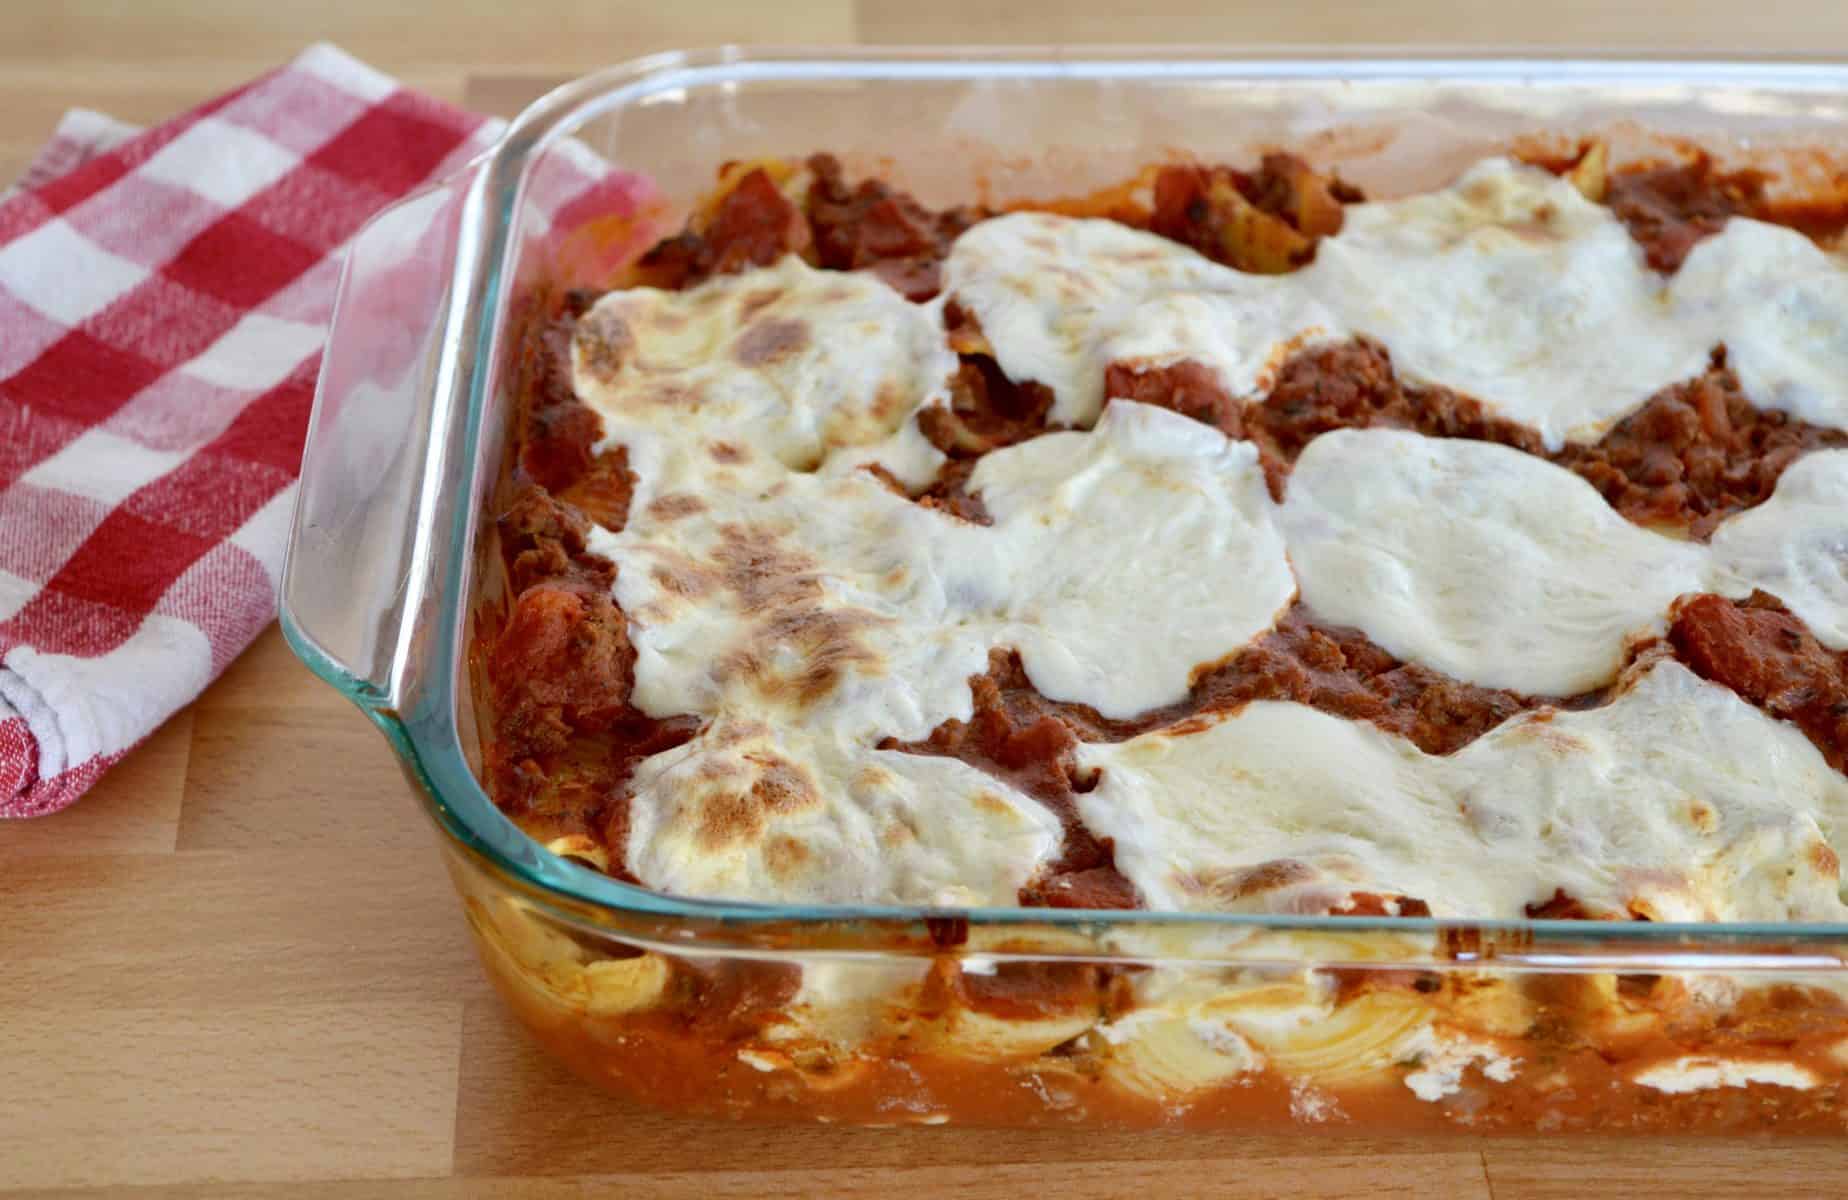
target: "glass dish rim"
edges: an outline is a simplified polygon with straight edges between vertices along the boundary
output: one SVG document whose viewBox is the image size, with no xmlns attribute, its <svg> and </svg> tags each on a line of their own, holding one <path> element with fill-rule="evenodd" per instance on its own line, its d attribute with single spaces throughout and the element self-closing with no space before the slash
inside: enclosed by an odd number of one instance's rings
<svg viewBox="0 0 1848 1200">
<path fill-rule="evenodd" d="M 468 305 L 478 316 L 470 368 L 460 371 L 464 461 L 473 462 L 479 449 L 495 349 L 518 247 L 511 236 L 532 159 L 583 121 L 660 92 L 736 82 L 803 81 L 1108 79 L 1126 82 L 1187 79 L 1557 84 L 1725 84 L 1848 93 L 1848 64 L 1779 53 L 1690 59 L 1673 54 L 1502 52 L 1447 47 L 1438 55 L 1410 48 L 1087 46 L 726 47 L 649 54 L 583 76 L 554 88 L 526 107 L 494 143 L 460 172 L 472 176 L 458 243 L 457 285 L 446 294 L 446 313 Z M 1460 932 L 1546 950 L 1541 955 L 1491 955 L 1505 960 L 1591 957 L 1620 943 L 1752 957 L 1755 965 L 1775 966 L 1799 946 L 1823 952 L 1806 967 L 1848 965 L 1848 923 L 1650 922 L 1164 912 L 1006 907 L 780 904 L 678 897 L 627 884 L 547 851 L 499 811 L 465 760 L 457 722 L 470 596 L 466 588 L 478 516 L 473 496 L 454 513 L 447 569 L 434 583 L 434 653 L 414 704 L 404 710 L 336 661 L 282 608 L 284 639 L 311 670 L 354 702 L 380 727 L 420 791 L 425 810 L 451 845 L 546 907 L 581 923 L 597 914 L 699 923 L 701 946 L 768 926 L 862 927 L 884 939 L 895 924 L 912 927 L 950 921 L 991 928 L 1102 930 L 1183 928 L 1211 932 L 1395 935 L 1433 939 Z M 388 213 L 432 189 L 425 189 L 386 208 Z M 453 361 L 461 346 L 451 341 L 442 354 Z M 904 952 L 873 942 L 879 954 Z"/>
</svg>

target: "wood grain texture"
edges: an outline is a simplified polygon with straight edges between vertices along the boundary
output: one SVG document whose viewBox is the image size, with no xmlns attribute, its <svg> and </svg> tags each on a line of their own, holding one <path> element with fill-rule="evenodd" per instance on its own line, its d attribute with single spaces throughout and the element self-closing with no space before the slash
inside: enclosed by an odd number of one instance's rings
<svg viewBox="0 0 1848 1200">
<path fill-rule="evenodd" d="M 420 1002 L 377 1001 L 246 1006 L 222 1001 L 157 1008 L 77 1004 L 56 1011 L 11 1009 L 0 1021 L 0 1156 L 12 1183 L 62 1187 L 236 1177 L 305 1180 L 374 1175 L 428 1175 L 445 1169 L 453 1153 L 458 1003 L 438 999 Z M 129 985 L 118 990 L 125 1006 L 141 999 Z"/>
<path fill-rule="evenodd" d="M 1034 19 L 1022 20 L 1023 7 L 978 0 L 860 0 L 856 8 L 858 39 L 867 42 L 1005 43 L 1112 42 L 1195 44 L 1261 47 L 1392 47 L 1501 50 L 1563 48 L 1652 53 L 1787 53 L 1823 55 L 1848 51 L 1848 7 L 1830 3 L 1775 2 L 1754 7 L 1748 21 L 1737 8 L 1716 4 L 1663 5 L 1646 0 L 1564 0 L 1528 5 L 1467 0 L 1411 0 L 1393 5 L 1366 0 L 1330 0 L 1294 5 L 1215 5 L 1186 0 L 1157 0 L 1128 9 L 1116 0 L 1079 0 L 1029 5 Z"/>
<path fill-rule="evenodd" d="M 0 827 L 0 1195 L 392 1200 L 431 1198 L 953 1196 L 1006 1200 L 1050 1190 L 1067 1197 L 1439 1197 L 1554 1200 L 1612 1192 L 1642 1198 L 1848 1195 L 1848 1150 L 1827 1144 L 1315 1139 L 742 1125 L 675 1120 L 589 1092 L 539 1053 L 506 1018 L 482 979 L 428 829 L 381 738 L 359 714 L 299 666 L 272 629 L 213 687 L 64 815 Z M 1684 8 L 1664 35 L 1657 5 L 1636 0 L 1517 6 L 1446 0 L 1247 7 L 1178 0 L 1142 5 L 1129 26 L 1115 0 L 784 0 L 654 4 L 625 0 L 564 0 L 539 15 L 501 0 L 320 0 L 312 5 L 248 5 L 229 0 L 8 0 L 0 5 L 0 176 L 18 169 L 68 106 L 85 105 L 145 123 L 210 97 L 317 39 L 332 40 L 435 95 L 506 113 L 563 76 L 656 49 L 723 42 L 1160 40 L 1255 45 L 1478 45 L 1848 53 L 1848 8 L 1828 0 Z"/>
</svg>

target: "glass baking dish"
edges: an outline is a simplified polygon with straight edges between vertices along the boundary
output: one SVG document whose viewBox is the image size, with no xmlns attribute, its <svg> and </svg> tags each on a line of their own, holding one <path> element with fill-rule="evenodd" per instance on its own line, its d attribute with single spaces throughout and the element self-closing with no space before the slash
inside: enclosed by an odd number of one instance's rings
<svg viewBox="0 0 1848 1200">
<path fill-rule="evenodd" d="M 1444 182 L 1466 163 L 1523 139 L 1606 135 L 1618 160 L 1696 144 L 1799 189 L 1824 184 L 1848 133 L 1848 68 L 1802 64 L 1248 58 L 1165 51 L 723 50 L 652 56 L 566 85 L 536 103 L 467 171 L 382 213 L 349 254 L 308 441 L 281 606 L 286 637 L 311 668 L 369 713 L 393 744 L 432 818 L 487 968 L 514 1012 L 565 1063 L 594 1082 L 677 1111 L 840 1121 L 1480 1131 L 1840 1131 L 1848 1120 L 1848 927 L 1207 915 L 1019 909 L 800 908 L 681 899 L 626 885 L 537 846 L 498 811 L 482 788 L 469 645 L 505 597 L 492 537 L 526 315 L 556 289 L 592 285 L 682 218 L 722 160 L 826 150 L 915 191 L 926 204 L 1082 193 L 1127 178 L 1147 162 L 1185 152 L 1210 161 L 1249 162 L 1262 148 L 1289 147 L 1383 196 Z M 541 203 L 557 177 L 593 157 L 647 177 L 635 215 L 561 235 Z"/>
</svg>

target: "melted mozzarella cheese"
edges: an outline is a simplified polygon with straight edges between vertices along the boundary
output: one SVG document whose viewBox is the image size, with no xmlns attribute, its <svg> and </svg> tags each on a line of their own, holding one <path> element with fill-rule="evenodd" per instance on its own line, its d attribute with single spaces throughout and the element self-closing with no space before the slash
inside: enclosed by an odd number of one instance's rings
<svg viewBox="0 0 1848 1200">
<path fill-rule="evenodd" d="M 1490 443 L 1370 429 L 1333 431 L 1312 441 L 1294 466 L 1280 520 L 1304 601 L 1326 621 L 1358 628 L 1390 652 L 1469 682 L 1541 695 L 1569 696 L 1603 686 L 1614 679 L 1632 639 L 1661 633 L 1674 598 L 1701 590 L 1739 597 L 1759 587 L 1779 597 L 1828 647 L 1848 649 L 1848 450 L 1820 451 L 1806 456 L 1786 470 L 1769 502 L 1723 521 L 1708 546 L 1680 541 L 1645 530 L 1619 517 L 1584 479 L 1543 459 Z"/>
<path fill-rule="evenodd" d="M 1448 758 L 1425 755 L 1403 739 L 1293 703 L 1254 702 L 1195 733 L 1154 732 L 1121 744 L 1081 746 L 1080 763 L 1103 770 L 1097 789 L 1079 797 L 1081 815 L 1094 832 L 1115 842 L 1116 863 L 1157 909 L 1327 912 L 1357 892 L 1424 899 L 1434 914 L 1517 918 L 1561 888 L 1596 913 L 1638 912 L 1657 920 L 1841 920 L 1848 910 L 1838 896 L 1837 864 L 1823 836 L 1848 816 L 1848 784 L 1801 734 L 1670 661 L 1648 670 L 1610 705 L 1579 712 L 1537 711 L 1506 723 Z"/>
<path fill-rule="evenodd" d="M 824 724 L 846 739 L 922 737 L 941 720 L 969 715 L 968 677 L 985 669 L 987 645 L 965 636 L 952 617 L 952 598 L 935 564 L 958 531 L 954 519 L 893 494 L 868 473 L 786 475 L 765 486 L 705 491 L 701 510 L 672 520 L 635 519 L 618 535 L 595 529 L 588 548 L 618 564 L 615 597 L 631 621 L 630 639 L 636 653 L 633 702 L 650 715 L 757 713 L 787 724 Z M 677 458 L 665 462 L 667 486 L 678 489 Z M 688 474 L 704 469 L 695 456 L 686 456 Z"/>
<path fill-rule="evenodd" d="M 945 269 L 946 292 L 977 317 L 1008 377 L 1041 382 L 1055 391 L 1054 420 L 1081 426 L 1096 416 L 1110 363 L 1157 367 L 1189 359 L 1207 366 L 1232 397 L 1258 397 L 1287 353 L 1314 340 L 1361 334 L 1384 343 L 1403 378 L 1471 393 L 1501 415 L 1533 427 L 1550 448 L 1597 440 L 1656 391 L 1703 371 L 1712 347 L 1723 343 L 1754 401 L 1836 428 L 1848 423 L 1848 276 L 1840 260 L 1793 231 L 1738 218 L 1697 248 L 1672 281 L 1652 271 L 1618 218 L 1545 170 L 1490 158 L 1445 189 L 1392 201 L 1348 206 L 1341 232 L 1321 240 L 1311 265 L 1281 277 L 1251 275 L 1211 262 L 1187 247 L 1107 221 L 1021 213 L 978 224 L 957 240 Z"/>
<path fill-rule="evenodd" d="M 1018 648 L 1030 679 L 1048 697 L 1086 704 L 1109 717 L 1126 717 L 1183 699 L 1196 666 L 1228 654 L 1271 626 L 1297 591 L 1253 444 L 1229 441 L 1205 425 L 1151 406 L 1116 401 L 1092 433 L 1056 433 L 987 455 L 969 481 L 995 521 L 992 530 L 962 526 L 963 549 L 943 564 L 960 575 L 965 594 L 988 591 L 987 609 L 999 623 L 991 642 Z"/>
<path fill-rule="evenodd" d="M 1735 217 L 1718 235 L 1695 245 L 1671 283 L 1677 318 L 1691 325 L 1715 328 L 1714 340 L 1727 346 L 1729 363 L 1755 406 L 1788 412 L 1805 421 L 1835 428 L 1848 428 L 1848 280 L 1841 256 L 1825 251 L 1796 230 Z"/>
<path fill-rule="evenodd" d="M 1196 664 L 1227 654 L 1269 626 L 1295 591 L 1254 447 L 1168 411 L 1122 402 L 1088 432 L 1050 435 L 987 455 L 969 480 L 994 522 L 975 525 L 896 495 L 868 474 L 714 468 L 703 450 L 649 443 L 650 495 L 621 533 L 593 529 L 589 549 L 617 563 L 616 597 L 631 620 L 636 706 L 655 715 L 695 712 L 715 722 L 695 742 L 643 761 L 635 776 L 627 862 L 642 882 L 665 891 L 772 899 L 912 903 L 1004 903 L 1058 845 L 1057 818 L 964 763 L 872 750 L 881 738 L 920 739 L 942 721 L 971 715 L 970 677 L 985 671 L 991 647 L 1014 646 L 1042 692 L 1123 716 L 1183 698 Z M 766 755 L 794 764 L 809 800 L 791 813 L 751 807 Z M 713 815 L 744 813 L 724 840 L 712 835 Z M 697 506 L 661 504 L 659 498 L 692 494 Z M 756 730 L 745 740 L 723 730 Z"/>
<path fill-rule="evenodd" d="M 923 404 L 942 401 L 957 361 L 943 339 L 937 309 L 912 305 L 872 277 L 813 269 L 792 254 L 769 268 L 718 277 L 683 293 L 640 288 L 607 294 L 580 321 L 573 342 L 573 383 L 578 396 L 627 439 L 644 430 L 685 443 L 690 439 L 728 443 L 797 469 L 813 469 L 835 448 L 872 446 L 895 436 Z M 914 484 L 926 481 L 943 459 L 917 455 L 915 443 L 906 442 L 905 473 Z"/>
<path fill-rule="evenodd" d="M 756 711 L 827 727 L 848 738 L 921 738 L 940 721 L 970 714 L 969 676 L 983 672 L 991 647 L 1017 647 L 1031 680 L 1046 694 L 1124 717 L 1184 698 L 1196 665 L 1228 654 L 1271 625 L 1295 589 L 1254 448 L 1166 410 L 1119 402 L 1091 432 L 1050 435 L 986 455 L 969 480 L 994 522 L 978 526 L 896 496 L 868 475 L 785 475 L 767 488 L 705 493 L 701 511 L 659 520 L 645 511 L 620 534 L 594 531 L 590 548 L 618 564 L 617 599 L 634 623 L 635 703 L 652 714 Z"/>
<path fill-rule="evenodd" d="M 1738 580 L 1731 589 L 1739 593 L 1756 586 L 1772 593 L 1787 605 L 1823 644 L 1837 650 L 1848 650 L 1848 450 L 1813 451 L 1789 467 L 1779 480 L 1773 496 L 1762 505 L 1732 517 L 1716 530 L 1710 545 L 1721 566 Z"/>
<path fill-rule="evenodd" d="M 956 240 L 945 268 L 945 292 L 977 318 L 1002 370 L 1014 381 L 1038 381 L 1054 390 L 1053 423 L 1088 426 L 1104 406 L 1104 368 L 1117 361 L 1159 366 L 1191 358 L 1211 366 L 1231 395 L 1247 395 L 1264 387 L 1289 347 L 1316 331 L 1338 335 L 1335 318 L 1309 297 L 1275 281 L 1225 268 L 1174 242 L 1106 220 L 1077 220 L 1041 213 L 1018 213 L 979 223 Z"/>
<path fill-rule="evenodd" d="M 1336 308 L 1350 327 L 1385 343 L 1402 378 L 1445 386 L 1483 399 L 1503 415 L 1532 426 L 1553 449 L 1569 441 L 1593 441 L 1664 385 L 1700 373 L 1713 343 L 1707 330 L 1675 318 L 1663 301 L 1663 280 L 1646 266 L 1641 250 L 1609 209 L 1585 199 L 1571 184 L 1542 170 L 1495 158 L 1476 165 L 1449 188 L 1400 200 L 1348 207 L 1340 234 L 1324 240 L 1298 284 Z"/>
<path fill-rule="evenodd" d="M 1284 529 L 1305 602 L 1327 621 L 1359 628 L 1390 652 L 1477 684 L 1548 695 L 1570 695 L 1605 685 L 1618 673 L 1627 637 L 1659 625 L 1674 597 L 1701 588 L 1707 558 L 1703 547 L 1648 532 L 1620 517 L 1586 481 L 1546 460 L 1499 445 L 1380 429 L 1333 431 L 1312 441 L 1294 468 L 1281 514 Z"/>
<path fill-rule="evenodd" d="M 647 886 L 682 894 L 793 903 L 870 903 L 920 905 L 1006 905 L 1060 844 L 1061 826 L 1049 810 L 995 778 L 958 760 L 875 750 L 753 722 L 715 722 L 691 742 L 641 763 L 634 776 L 628 865 Z"/>
</svg>

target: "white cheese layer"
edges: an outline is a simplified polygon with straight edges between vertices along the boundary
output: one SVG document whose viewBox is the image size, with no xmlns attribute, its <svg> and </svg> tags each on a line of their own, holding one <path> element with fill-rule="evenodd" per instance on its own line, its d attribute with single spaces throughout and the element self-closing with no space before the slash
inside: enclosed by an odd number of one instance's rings
<svg viewBox="0 0 1848 1200">
<path fill-rule="evenodd" d="M 1848 649 L 1848 450 L 1815 451 L 1794 463 L 1782 474 L 1772 497 L 1762 505 L 1732 517 L 1716 530 L 1710 544 L 1723 569 L 1736 578 L 1735 592 L 1759 587 L 1780 598 L 1824 645 L 1837 650 Z"/>
<path fill-rule="evenodd" d="M 969 481 L 994 521 L 978 526 L 896 496 L 867 474 L 783 476 L 767 487 L 705 492 L 701 511 L 659 520 L 645 510 L 620 534 L 595 531 L 590 548 L 618 564 L 617 598 L 634 625 L 636 704 L 649 713 L 755 713 L 830 729 L 844 739 L 922 738 L 942 720 L 970 715 L 969 677 L 985 670 L 990 648 L 1017 647 L 1031 680 L 1046 694 L 1124 717 L 1184 698 L 1195 666 L 1228 654 L 1268 627 L 1293 598 L 1294 586 L 1254 448 L 1164 409 L 1119 402 L 1091 432 L 1050 435 L 986 455 Z M 695 455 L 661 460 L 667 491 L 678 491 L 677 465 L 704 472 Z"/>
<path fill-rule="evenodd" d="M 1153 732 L 1118 745 L 1083 745 L 1080 763 L 1103 770 L 1096 790 L 1079 796 L 1080 814 L 1094 832 L 1115 841 L 1116 863 L 1156 909 L 1309 912 L 1340 910 L 1355 892 L 1423 899 L 1435 915 L 1518 918 L 1562 889 L 1595 914 L 1639 913 L 1655 920 L 1841 920 L 1848 912 L 1838 895 L 1838 865 L 1824 837 L 1848 817 L 1848 784 L 1801 734 L 1673 662 L 1661 662 L 1606 706 L 1574 713 L 1542 710 L 1513 719 L 1449 757 L 1427 756 L 1403 739 L 1296 704 L 1257 701 L 1192 733 Z"/>
<path fill-rule="evenodd" d="M 691 742 L 642 762 L 633 781 L 629 867 L 651 887 L 687 895 L 792 903 L 857 903 L 919 905 L 1012 905 L 1018 890 L 1061 843 L 1061 825 L 1049 809 L 988 774 L 955 759 L 876 750 L 758 722 L 721 722 L 712 724 Z"/>
<path fill-rule="evenodd" d="M 1545 695 L 1570 695 L 1604 686 L 1617 675 L 1628 637 L 1660 624 L 1673 598 L 1703 586 L 1706 548 L 1651 533 L 1618 516 L 1588 482 L 1549 461 L 1499 445 L 1382 430 L 1337 430 L 1314 439 L 1295 465 L 1281 513 L 1304 601 L 1328 622 L 1357 627 L 1389 651 L 1473 683 Z"/>
<path fill-rule="evenodd" d="M 1201 423 L 1146 405 L 1115 401 L 1092 432 L 1050 434 L 983 457 L 969 481 L 995 521 L 992 529 L 964 526 L 941 567 L 957 591 L 994 615 L 990 644 L 1015 646 L 1035 686 L 1051 698 L 1081 702 L 1110 717 L 1127 717 L 1184 699 L 1195 667 L 1224 656 L 1271 627 L 1297 591 L 1253 444 L 1228 440 Z"/>
<path fill-rule="evenodd" d="M 1673 1094 L 1763 1085 L 1805 1090 L 1819 1086 L 1821 1082 L 1815 1072 L 1799 1064 L 1769 1060 L 1733 1060 L 1695 1056 L 1685 1056 L 1651 1065 L 1633 1075 L 1635 1082 L 1658 1091 Z"/>
<path fill-rule="evenodd" d="M 1810 423 L 1848 429 L 1848 275 L 1840 255 L 1827 252 L 1796 230 L 1744 219 L 1731 219 L 1720 234 L 1695 245 L 1672 282 L 1675 316 L 1693 325 L 1712 323 L 1745 392 L 1757 407 L 1785 411 Z"/>
<path fill-rule="evenodd" d="M 1642 529 L 1618 516 L 1584 479 L 1543 459 L 1490 443 L 1432 438 L 1393 429 L 1336 430 L 1313 440 L 1293 468 L 1280 520 L 1304 600 L 1325 621 L 1357 627 L 1387 650 L 1469 682 L 1541 695 L 1568 696 L 1604 686 L 1615 677 L 1630 639 L 1662 632 L 1672 600 L 1700 590 L 1741 597 L 1757 586 L 1781 598 L 1831 648 L 1848 648 L 1848 451 L 1813 452 L 1788 468 L 1769 502 L 1724 521 L 1708 545 L 1680 541 Z"/>
<path fill-rule="evenodd" d="M 1106 221 L 1020 213 L 978 224 L 956 241 L 945 269 L 946 292 L 977 317 L 1009 378 L 1042 382 L 1054 390 L 1056 421 L 1086 424 L 1102 406 L 1104 368 L 1115 362 L 1155 367 L 1192 359 L 1209 367 L 1233 397 L 1257 398 L 1287 354 L 1309 341 L 1360 334 L 1385 344 L 1402 378 L 1473 394 L 1497 413 L 1535 428 L 1550 448 L 1597 439 L 1661 388 L 1701 372 L 1714 345 L 1725 344 L 1753 401 L 1837 428 L 1848 426 L 1848 276 L 1840 260 L 1792 231 L 1738 218 L 1697 248 L 1672 281 L 1653 272 L 1617 217 L 1547 171 L 1498 158 L 1476 164 L 1449 188 L 1398 200 L 1348 206 L 1341 232 L 1320 241 L 1314 263 L 1292 275 L 1253 276 L 1209 261 L 1189 248 Z"/>
<path fill-rule="evenodd" d="M 1532 426 L 1554 449 L 1568 441 L 1592 441 L 1664 385 L 1700 373 L 1712 344 L 1707 331 L 1676 319 L 1663 302 L 1661 278 L 1647 267 L 1639 247 L 1609 209 L 1585 199 L 1571 184 L 1542 170 L 1497 159 L 1479 163 L 1448 188 L 1395 201 L 1349 206 L 1341 233 L 1322 242 L 1301 286 L 1335 306 L 1348 326 L 1386 344 L 1402 379 L 1445 386 L 1481 398 L 1503 415 Z"/>
<path fill-rule="evenodd" d="M 607 430 L 631 435 L 644 429 L 685 444 L 694 432 L 800 471 L 815 468 L 836 448 L 873 446 L 898 437 L 920 407 L 943 399 L 958 362 L 944 341 L 937 309 L 912 304 L 866 275 L 816 270 L 791 254 L 773 266 L 714 279 L 682 293 L 642 288 L 608 293 L 582 318 L 573 345 L 573 381 L 579 398 L 603 415 Z M 933 451 L 921 455 L 909 439 L 892 465 L 912 484 L 925 483 L 943 459 Z"/>
<path fill-rule="evenodd" d="M 693 435 L 690 450 L 645 430 L 634 440 L 651 482 L 622 533 L 593 529 L 589 549 L 617 563 L 616 598 L 630 618 L 636 656 L 633 703 L 655 716 L 691 712 L 723 722 L 766 721 L 807 749 L 827 821 L 861 822 L 839 772 L 862 760 L 881 738 L 921 739 L 944 720 L 971 715 L 970 677 L 984 672 L 991 648 L 1014 647 L 1040 691 L 1123 717 L 1184 698 L 1195 666 L 1231 652 L 1267 628 L 1293 598 L 1295 588 L 1254 447 L 1168 411 L 1125 402 L 1114 405 L 1092 431 L 1050 435 L 987 455 L 968 481 L 993 520 L 975 525 L 896 495 L 866 472 L 807 474 L 715 464 Z M 831 877 L 823 882 L 791 867 L 779 878 L 751 859 L 701 882 L 686 838 L 662 840 L 704 785 L 697 774 L 660 774 L 653 758 L 638 770 L 627 861 L 644 883 L 673 892 L 749 886 L 759 899 L 813 899 L 816 888 L 847 888 L 870 900 L 878 855 L 868 852 L 859 875 L 841 865 L 863 842 L 798 860 Z M 1033 851 L 1003 882 L 1038 866 L 1053 845 L 1017 839 L 993 842 L 1011 852 Z M 1018 879 L 984 902 L 1008 903 Z M 684 763 L 685 747 L 661 758 Z"/>
<path fill-rule="evenodd" d="M 1177 243 L 1106 220 L 1080 220 L 1039 213 L 1018 213 L 978 223 L 956 240 L 944 269 L 945 292 L 977 318 L 1002 370 L 1014 381 L 1038 381 L 1054 390 L 1053 423 L 1088 426 L 1103 408 L 1105 367 L 1118 361 L 1159 366 L 1192 358 L 1212 366 L 1233 396 L 1263 390 L 1293 341 L 1303 340 L 1311 329 L 1339 337 L 1336 318 L 1300 289 L 1224 267 Z"/>
</svg>

